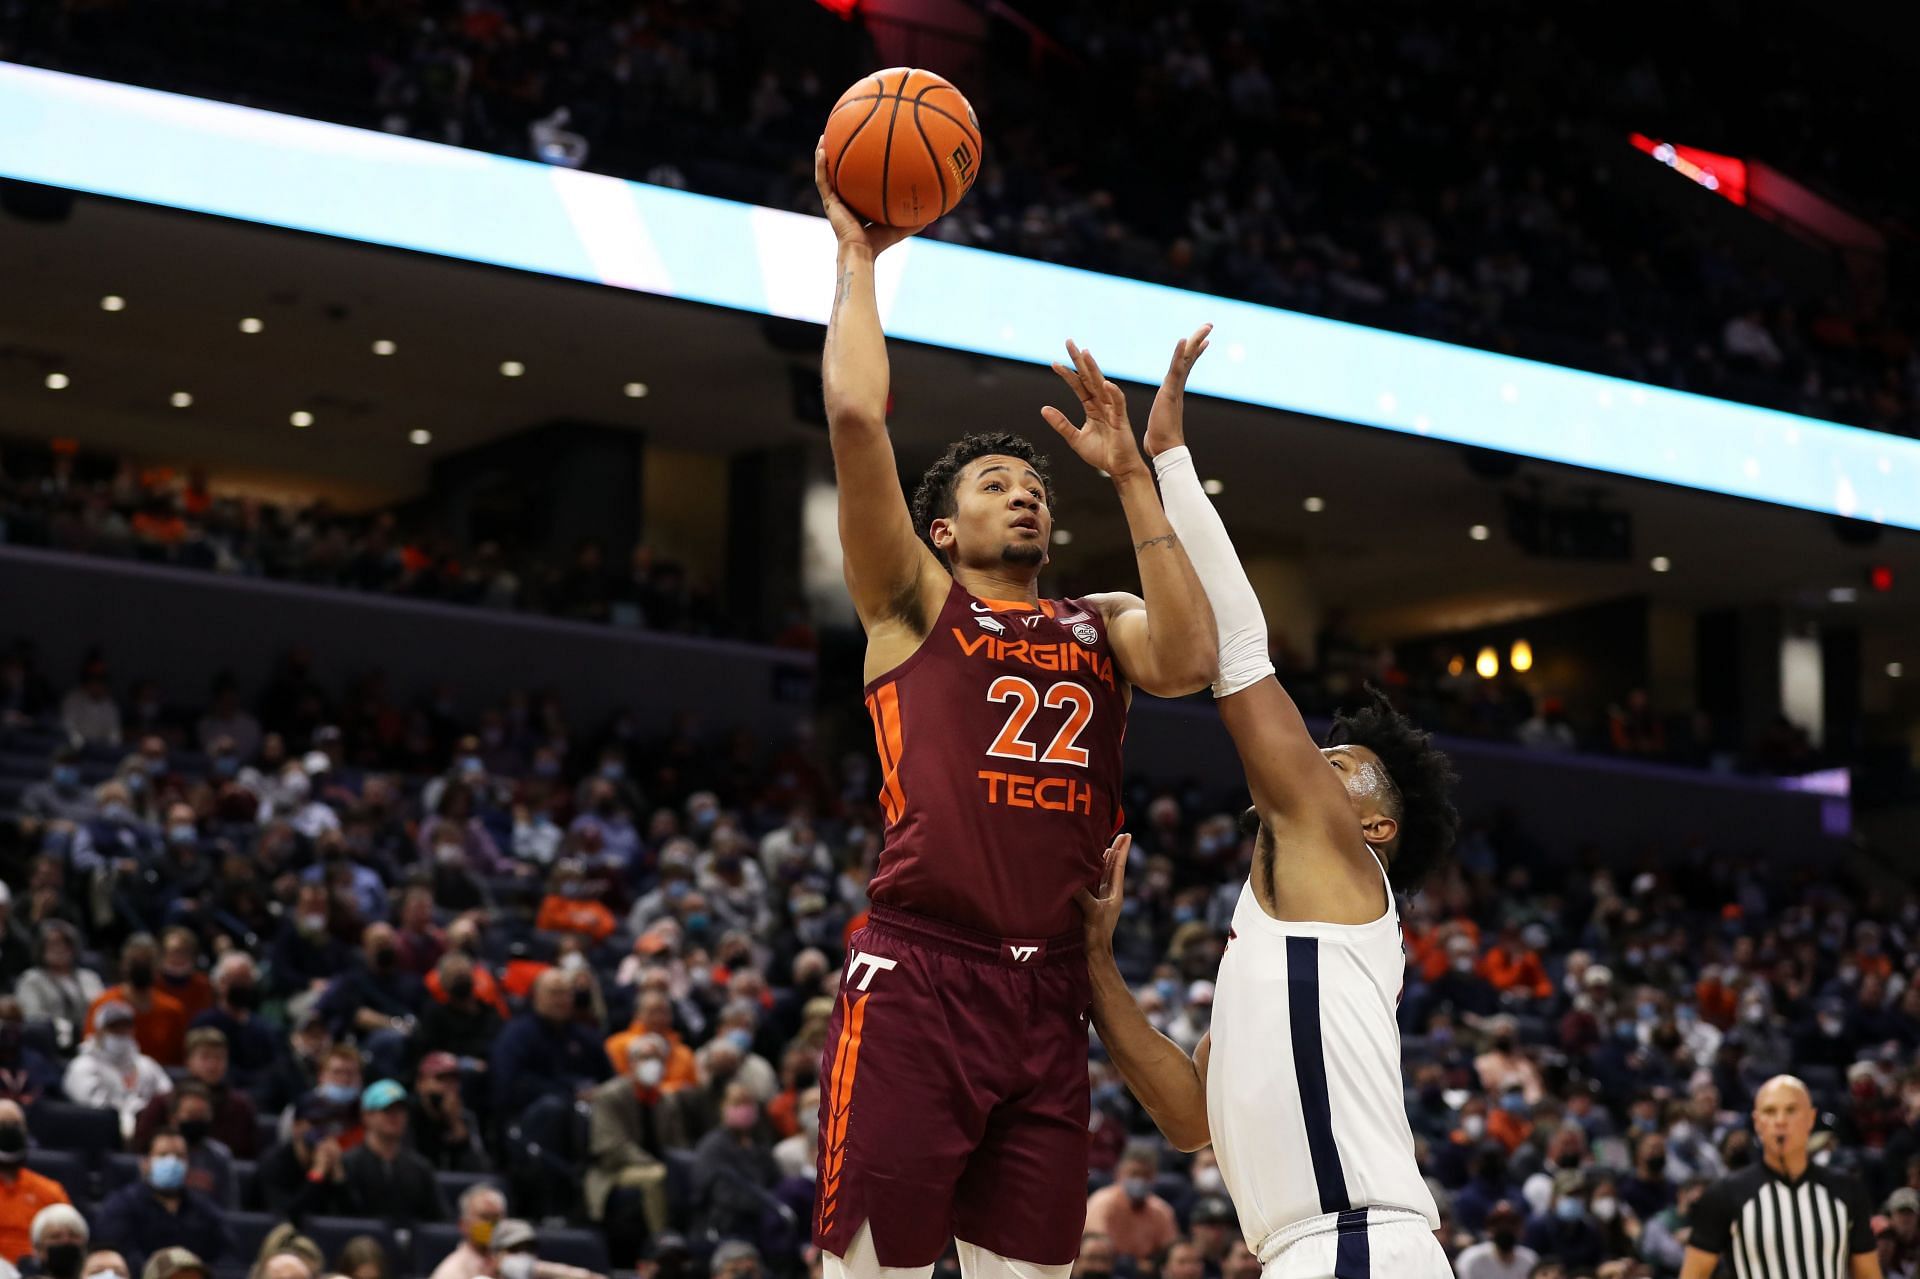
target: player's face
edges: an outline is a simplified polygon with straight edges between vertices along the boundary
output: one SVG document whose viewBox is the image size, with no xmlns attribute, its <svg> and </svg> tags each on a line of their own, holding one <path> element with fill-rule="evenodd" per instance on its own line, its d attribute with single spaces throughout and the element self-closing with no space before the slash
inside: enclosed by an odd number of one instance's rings
<svg viewBox="0 0 1920 1279">
<path fill-rule="evenodd" d="M 1382 811 L 1385 798 L 1391 791 L 1390 779 L 1378 755 L 1365 746 L 1341 745 L 1322 749 L 1322 754 L 1339 777 L 1351 800 L 1367 841 L 1377 847 L 1390 843 L 1397 833 L 1397 822 Z"/>
<path fill-rule="evenodd" d="M 956 512 L 952 518 L 934 525 L 934 539 L 952 562 L 984 568 L 1013 564 L 1035 569 L 1047 563 L 1052 528 L 1045 484 L 1036 472 L 1022 460 L 1004 455 L 987 455 L 973 461 L 962 472 L 956 484 Z"/>
</svg>

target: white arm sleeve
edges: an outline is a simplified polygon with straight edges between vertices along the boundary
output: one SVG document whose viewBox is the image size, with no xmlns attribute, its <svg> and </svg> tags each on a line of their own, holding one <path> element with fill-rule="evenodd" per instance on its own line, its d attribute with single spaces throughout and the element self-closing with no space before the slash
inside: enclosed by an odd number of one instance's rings
<svg viewBox="0 0 1920 1279">
<path fill-rule="evenodd" d="M 1160 453 L 1153 461 L 1161 488 L 1162 503 L 1170 523 L 1186 551 L 1214 612 L 1219 640 L 1219 675 L 1213 687 L 1215 698 L 1229 696 L 1275 673 L 1268 651 L 1268 635 L 1262 608 L 1219 516 L 1198 479 L 1186 445 Z"/>
</svg>

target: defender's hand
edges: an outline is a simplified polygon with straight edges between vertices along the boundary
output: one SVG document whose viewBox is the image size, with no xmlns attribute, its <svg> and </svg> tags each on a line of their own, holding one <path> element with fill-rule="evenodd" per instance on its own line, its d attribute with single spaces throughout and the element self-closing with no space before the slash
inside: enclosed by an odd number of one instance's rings
<svg viewBox="0 0 1920 1279">
<path fill-rule="evenodd" d="M 1083 461 L 1105 472 L 1116 481 L 1146 472 L 1146 467 L 1131 428 L 1124 392 L 1105 378 L 1091 352 L 1084 351 L 1069 339 L 1066 346 L 1073 365 L 1071 369 L 1056 362 L 1051 366 L 1079 399 L 1086 423 L 1077 429 L 1065 415 L 1049 405 L 1040 409 L 1043 417 Z"/>
<path fill-rule="evenodd" d="M 1082 887 L 1076 895 L 1076 901 L 1083 914 L 1087 947 L 1091 953 L 1107 953 L 1111 951 L 1113 933 L 1121 914 L 1125 899 L 1125 875 L 1132 835 L 1122 832 L 1105 852 L 1099 896 Z"/>
<path fill-rule="evenodd" d="M 1190 336 L 1177 344 L 1167 373 L 1154 399 L 1145 436 L 1145 449 L 1149 458 L 1184 444 L 1184 392 L 1189 373 L 1199 357 L 1207 348 L 1212 327 L 1210 323 L 1202 326 Z"/>
<path fill-rule="evenodd" d="M 876 257 L 886 249 L 923 230 L 926 224 L 912 227 L 891 227 L 876 223 L 865 223 L 838 197 L 829 179 L 823 138 L 816 146 L 815 157 L 816 186 L 827 218 L 842 246 L 855 245 L 864 246 Z"/>
</svg>

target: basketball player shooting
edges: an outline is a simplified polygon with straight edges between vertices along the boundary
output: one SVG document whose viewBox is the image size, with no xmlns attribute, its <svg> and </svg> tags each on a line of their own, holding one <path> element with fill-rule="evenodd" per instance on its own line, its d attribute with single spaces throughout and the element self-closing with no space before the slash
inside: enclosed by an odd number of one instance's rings
<svg viewBox="0 0 1920 1279">
<path fill-rule="evenodd" d="M 874 287 L 874 257 L 912 231 L 862 223 L 831 191 L 823 151 L 815 155 L 820 198 L 838 239 L 838 278 L 822 363 L 847 584 L 866 635 L 866 699 L 881 759 L 885 841 L 869 891 L 872 922 L 852 939 L 823 1060 L 815 1236 L 827 1276 L 927 1276 L 952 1239 L 968 1276 L 1065 1279 L 1081 1239 L 1088 1148 L 1087 971 L 1075 894 L 1100 879 L 1103 851 L 1120 824 L 1121 743 L 1132 686 L 1167 697 L 1196 691 L 1211 680 L 1216 643 L 1205 595 L 1169 526 L 1119 392 L 1090 355 L 1069 345 L 1073 367 L 1055 366 L 1082 403 L 1084 426 L 1051 409 L 1046 418 L 1080 458 L 1110 474 L 1133 537 L 1144 598 L 1122 593 L 1043 601 L 1035 583 L 1047 561 L 1053 523 L 1044 457 L 1017 434 L 972 434 L 949 447 L 906 501 L 886 427 L 889 369 Z"/>
<path fill-rule="evenodd" d="M 1447 757 L 1375 692 L 1371 706 L 1336 719 L 1331 745 L 1318 746 L 1274 674 L 1261 607 L 1193 467 L 1182 429 L 1187 374 L 1208 343 L 1205 327 L 1179 346 L 1150 416 L 1146 444 L 1160 478 L 1166 513 L 1187 548 L 1219 622 L 1220 668 L 1213 692 L 1244 767 L 1259 823 L 1254 866 L 1238 902 L 1217 981 L 1211 1029 L 1191 1058 L 1149 1025 L 1114 964 L 1110 942 L 1123 900 L 1127 835 L 1109 850 L 1101 894 L 1082 893 L 1097 1031 L 1123 1077 L 1169 1140 L 1185 1151 L 1212 1144 L 1247 1241 L 1270 1279 L 1368 1279 L 1370 1274 L 1441 1279 L 1452 1271 L 1433 1234 L 1440 1219 L 1418 1167 L 1404 1108 L 1396 1009 L 1406 968 L 1394 891 L 1410 892 L 1451 847 L 1458 819 L 1449 798 L 1454 779 Z"/>
</svg>

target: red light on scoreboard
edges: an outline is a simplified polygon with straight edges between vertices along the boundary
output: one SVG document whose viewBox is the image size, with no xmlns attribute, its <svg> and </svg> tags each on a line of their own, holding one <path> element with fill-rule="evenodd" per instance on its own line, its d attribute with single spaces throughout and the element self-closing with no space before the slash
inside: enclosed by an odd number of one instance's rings
<svg viewBox="0 0 1920 1279">
<path fill-rule="evenodd" d="M 840 17 L 844 19 L 850 19 L 859 6 L 860 0 L 815 0 L 819 5 Z"/>
<path fill-rule="evenodd" d="M 1869 571 L 1868 577 L 1870 588 L 1877 593 L 1887 593 L 1893 589 L 1894 578 L 1893 571 L 1889 565 L 1873 565 Z"/>
<path fill-rule="evenodd" d="M 1737 158 L 1657 140 L 1636 132 L 1630 135 L 1630 142 L 1636 148 L 1703 187 L 1738 205 L 1746 205 L 1748 183 L 1746 162 Z"/>
</svg>

